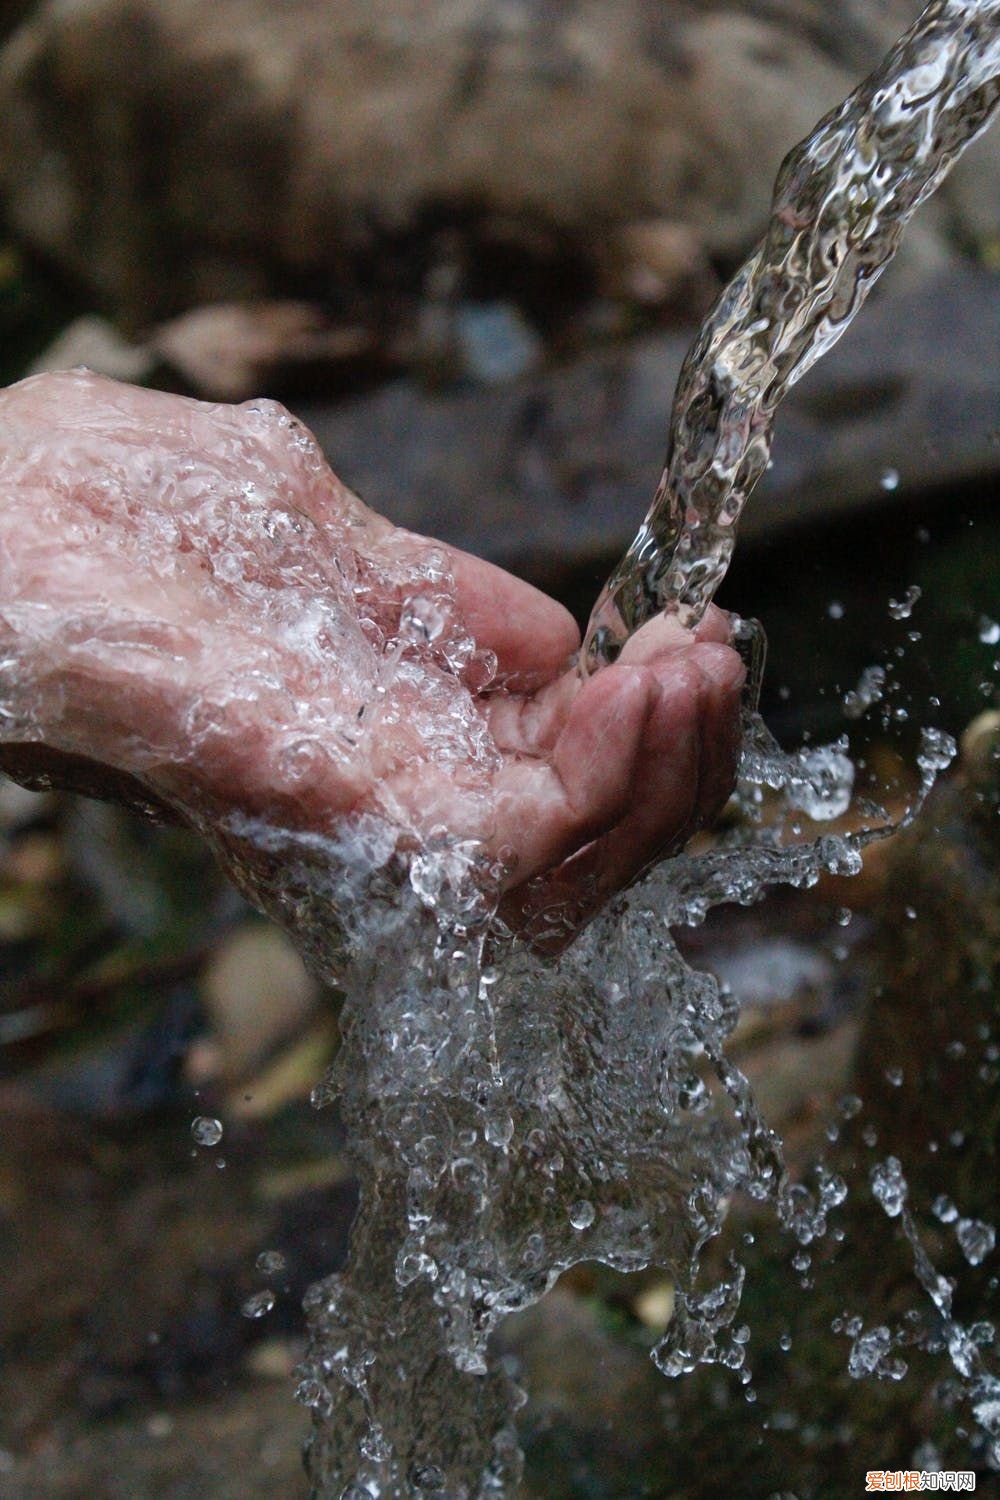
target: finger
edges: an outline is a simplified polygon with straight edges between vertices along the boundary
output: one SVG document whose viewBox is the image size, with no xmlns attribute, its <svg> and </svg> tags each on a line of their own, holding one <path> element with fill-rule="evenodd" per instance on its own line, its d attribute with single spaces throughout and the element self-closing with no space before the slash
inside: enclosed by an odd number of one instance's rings
<svg viewBox="0 0 1000 1500">
<path fill-rule="evenodd" d="M 636 787 L 640 798 L 617 826 L 569 858 L 563 865 L 511 894 L 505 905 L 505 917 L 542 949 L 558 950 L 613 894 L 629 884 L 665 850 L 686 841 L 695 828 L 714 815 L 731 790 L 737 760 L 739 736 L 739 696 L 744 674 L 740 659 L 729 649 L 713 642 L 692 646 L 682 662 L 674 661 L 659 679 L 659 695 L 649 718 L 642 753 L 636 765 Z"/>
<path fill-rule="evenodd" d="M 519 694 L 507 693 L 492 697 L 485 706 L 492 738 L 501 750 L 524 750 L 530 753 L 547 753 L 555 744 L 571 705 L 586 681 L 575 668 L 571 668 L 532 693 Z M 644 626 L 626 645 L 618 664 L 634 666 L 654 665 L 665 658 L 687 650 L 695 643 L 727 642 L 730 635 L 729 617 L 713 605 L 694 633 L 682 626 L 676 617 L 661 615 Z"/>
<path fill-rule="evenodd" d="M 693 630 L 685 627 L 676 615 L 659 614 L 638 630 L 624 645 L 618 661 L 635 665 L 652 661 L 664 651 L 676 651 L 694 643 L 728 643 L 731 637 L 730 616 L 712 604 L 704 617 Z"/>
<path fill-rule="evenodd" d="M 614 666 L 585 683 L 578 692 L 550 757 L 543 759 L 514 755 L 508 759 L 496 782 L 496 817 L 493 841 L 498 848 L 516 849 L 518 858 L 513 878 L 521 881 L 564 860 L 575 849 L 613 827 L 624 815 L 632 795 L 636 763 L 655 696 L 655 682 L 649 670 Z"/>
<path fill-rule="evenodd" d="M 579 629 L 568 610 L 538 589 L 494 565 L 454 548 L 444 548 L 453 573 L 459 614 L 479 646 L 496 653 L 500 676 L 507 680 L 507 686 L 518 691 L 531 691 L 564 671 L 580 644 Z"/>
</svg>

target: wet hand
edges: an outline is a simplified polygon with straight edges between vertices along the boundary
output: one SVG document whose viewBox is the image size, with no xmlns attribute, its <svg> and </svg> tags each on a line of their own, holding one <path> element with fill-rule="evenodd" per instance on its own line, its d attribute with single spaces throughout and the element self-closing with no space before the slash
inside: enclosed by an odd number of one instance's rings
<svg viewBox="0 0 1000 1500">
<path fill-rule="evenodd" d="M 726 618 L 714 610 L 694 636 L 661 619 L 637 634 L 616 664 L 583 681 L 572 664 L 580 636 L 568 612 L 540 592 L 482 560 L 389 525 L 335 479 L 310 434 L 272 402 L 222 407 L 120 385 L 83 372 L 36 377 L 0 393 L 0 764 L 13 774 L 126 800 L 204 825 L 236 808 L 287 827 L 326 831 L 360 810 L 380 813 L 412 844 L 438 831 L 480 841 L 504 865 L 508 916 L 533 927 L 556 907 L 562 928 L 571 929 L 656 857 L 713 815 L 728 794 L 735 769 L 742 666 L 727 644 Z"/>
</svg>

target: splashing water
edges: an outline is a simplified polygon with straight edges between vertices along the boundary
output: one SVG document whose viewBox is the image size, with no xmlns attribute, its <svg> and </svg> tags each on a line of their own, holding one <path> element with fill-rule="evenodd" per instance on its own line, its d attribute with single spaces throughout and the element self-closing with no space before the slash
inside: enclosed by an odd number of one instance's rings
<svg viewBox="0 0 1000 1500">
<path fill-rule="evenodd" d="M 523 1397 L 488 1347 L 500 1319 L 540 1298 L 567 1266 L 590 1259 L 627 1271 L 657 1263 L 677 1282 L 676 1313 L 653 1358 L 671 1376 L 708 1361 L 741 1368 L 746 1340 L 735 1322 L 745 1270 L 736 1260 L 717 1287 L 695 1291 L 699 1250 L 720 1228 L 727 1200 L 737 1186 L 775 1205 L 780 1221 L 804 1247 L 825 1232 L 827 1210 L 847 1192 L 838 1178 L 814 1194 L 789 1180 L 780 1143 L 724 1049 L 737 1009 L 725 987 L 685 966 L 669 929 L 699 922 L 719 902 L 752 902 L 777 881 L 809 886 L 825 871 L 856 873 L 864 844 L 888 829 L 876 819 L 856 833 L 787 840 L 780 822 L 763 820 L 765 794 L 775 794 L 790 817 L 830 821 L 850 805 L 853 769 L 844 743 L 791 755 L 781 751 L 755 715 L 748 715 L 739 797 L 748 824 L 707 854 L 678 857 L 656 870 L 594 923 L 560 959 L 544 963 L 516 943 L 497 920 L 489 876 L 475 846 L 447 840 L 404 860 L 387 825 L 364 817 L 330 841 L 262 826 L 231 828 L 236 845 L 270 853 L 264 882 L 251 856 L 244 875 L 255 896 L 292 926 L 345 993 L 343 1052 L 314 1099 L 340 1098 L 363 1190 L 347 1270 L 313 1287 L 307 1300 L 311 1337 L 297 1393 L 316 1417 L 309 1462 L 315 1495 L 325 1500 L 445 1494 L 452 1500 L 515 1492 L 521 1469 L 513 1417 Z M 898 44 L 883 66 L 784 163 L 766 239 L 726 291 L 688 356 L 677 391 L 666 471 L 648 520 L 597 604 L 583 653 L 587 671 L 613 659 L 628 635 L 660 608 L 697 621 L 726 568 L 741 506 L 767 463 L 773 416 L 782 394 L 843 332 L 897 246 L 906 221 L 988 120 L 999 93 L 1000 4 L 939 0 Z M 890 1329 L 857 1337 L 849 1372 L 902 1376 Z M 918 759 L 923 784 L 907 821 L 956 749 L 944 733 L 925 730 Z M 902 1182 L 888 1166 L 875 1187 L 884 1206 L 912 1227 Z M 760 639 L 751 626 L 742 632 L 760 674 Z M 913 1243 L 921 1284 L 938 1285 Z M 985 1412 L 988 1379 L 969 1365 Z"/>
<path fill-rule="evenodd" d="M 716 1287 L 697 1288 L 699 1251 L 718 1232 L 735 1189 L 770 1204 L 799 1247 L 803 1267 L 845 1185 L 827 1176 L 814 1192 L 789 1180 L 780 1143 L 725 1049 L 738 1009 L 727 988 L 685 966 L 670 929 L 699 923 L 720 902 L 752 903 L 777 882 L 809 887 L 825 872 L 856 874 L 864 846 L 890 827 L 879 809 L 851 835 L 828 827 L 851 805 L 853 771 L 845 742 L 788 755 L 749 714 L 738 797 L 745 821 L 707 852 L 666 862 L 604 912 L 559 959 L 543 961 L 507 932 L 497 914 L 500 874 L 477 843 L 440 834 L 405 852 L 389 816 L 354 814 L 332 831 L 294 829 L 208 809 L 191 815 L 248 896 L 290 930 L 318 973 L 344 991 L 341 1054 L 313 1101 L 339 1100 L 362 1193 L 346 1270 L 314 1286 L 307 1297 L 310 1339 L 296 1394 L 315 1416 L 309 1466 L 316 1500 L 393 1500 L 433 1493 L 457 1500 L 515 1493 L 522 1463 L 513 1423 L 522 1396 L 489 1342 L 502 1318 L 542 1297 L 566 1267 L 591 1259 L 625 1271 L 661 1265 L 676 1283 L 676 1313 L 653 1358 L 671 1376 L 708 1362 L 744 1371 L 746 1335 L 736 1320 L 746 1270 L 735 1259 Z M 725 569 L 741 504 L 768 460 L 771 421 L 782 392 L 841 334 L 897 245 L 905 221 L 987 120 L 999 93 L 1000 1 L 938 0 L 891 53 L 884 66 L 785 163 L 766 240 L 727 290 L 688 358 L 679 385 L 666 474 L 650 518 L 598 604 L 583 659 L 589 670 L 612 658 L 628 634 L 661 607 L 695 621 Z M 331 640 L 371 695 L 357 713 L 319 699 L 322 677 L 295 702 L 281 774 L 292 783 L 315 772 L 338 732 L 350 750 L 380 713 L 409 724 L 416 741 L 450 743 L 477 794 L 497 757 L 467 683 L 476 648 L 450 615 L 445 573 L 399 563 L 398 603 L 368 599 L 365 577 L 327 576 L 300 520 L 287 515 L 285 532 L 269 536 L 296 585 L 278 602 L 265 587 L 254 598 L 262 613 L 283 609 L 282 630 L 326 673 Z M 928 728 L 921 739 L 919 803 L 956 750 L 947 734 Z M 878 1328 L 853 1359 L 858 1372 L 891 1367 L 894 1334 Z M 254 589 L 253 571 L 240 571 L 246 516 L 226 534 L 234 589 Z M 31 709 L 14 673 L 8 712 L 31 738 Z M 969 1356 L 978 1402 L 993 1422 L 994 1388 Z M 199 1116 L 194 1141 L 210 1148 L 222 1138 L 221 1122 Z M 263 1287 L 244 1304 L 247 1318 L 266 1317 L 276 1294 Z M 759 678 L 761 637 L 750 625 L 743 640 Z M 984 1253 L 987 1225 L 964 1231 L 973 1255 Z M 945 1295 L 913 1246 L 920 1284 Z M 192 756 L 212 736 L 210 723 L 192 726 Z M 218 662 L 219 692 L 229 692 L 228 661 Z M 959 1359 L 964 1357 L 960 1324 L 949 1322 Z M 810 842 L 801 819 L 828 826 Z M 274 409 L 260 405 L 259 424 L 274 424 Z M 219 499 L 198 491 L 207 516 Z M 275 496 L 260 508 L 274 526 Z"/>
</svg>

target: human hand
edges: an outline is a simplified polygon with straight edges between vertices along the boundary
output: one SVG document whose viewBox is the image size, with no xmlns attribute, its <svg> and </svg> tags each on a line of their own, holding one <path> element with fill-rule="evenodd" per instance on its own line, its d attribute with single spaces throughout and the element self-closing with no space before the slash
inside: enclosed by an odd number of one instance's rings
<svg viewBox="0 0 1000 1500">
<path fill-rule="evenodd" d="M 571 664 L 580 636 L 568 612 L 537 590 L 486 562 L 397 528 L 370 511 L 333 476 L 312 437 L 274 402 L 213 406 L 75 372 L 35 377 L 0 393 L 0 765 L 24 781 L 41 776 L 84 792 L 115 796 L 201 824 L 238 809 L 283 827 L 329 832 L 353 812 L 378 811 L 411 847 L 436 832 L 478 841 L 503 865 L 508 914 L 531 927 L 556 905 L 568 930 L 714 813 L 731 790 L 737 751 L 741 663 L 727 644 L 726 618 L 714 609 L 694 635 L 661 618 L 637 633 L 616 664 L 585 680 Z"/>
</svg>

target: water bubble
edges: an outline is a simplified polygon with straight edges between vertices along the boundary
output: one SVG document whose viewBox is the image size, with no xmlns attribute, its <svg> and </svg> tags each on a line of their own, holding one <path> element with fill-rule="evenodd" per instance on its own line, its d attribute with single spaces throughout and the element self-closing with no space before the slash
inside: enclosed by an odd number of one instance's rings
<svg viewBox="0 0 1000 1500">
<path fill-rule="evenodd" d="M 977 1266 L 995 1249 L 996 1233 L 992 1226 L 980 1220 L 960 1218 L 955 1227 L 956 1238 L 967 1260 L 972 1266 Z"/>
<path fill-rule="evenodd" d="M 258 1273 L 267 1277 L 279 1276 L 287 1269 L 287 1263 L 285 1257 L 281 1252 L 274 1250 L 264 1250 L 257 1256 L 255 1264 Z"/>
<path fill-rule="evenodd" d="M 243 1301 L 240 1309 L 243 1316 L 249 1319 L 258 1319 L 269 1313 L 275 1305 L 276 1300 L 274 1292 L 269 1289 L 266 1289 L 253 1294 Z"/>
<path fill-rule="evenodd" d="M 278 757 L 278 764 L 280 772 L 289 779 L 301 781 L 315 773 L 318 754 L 318 747 L 313 741 L 299 739 L 292 742 L 281 751 Z"/>
<path fill-rule="evenodd" d="M 326 1384 L 312 1377 L 307 1377 L 299 1382 L 295 1390 L 294 1395 L 296 1401 L 325 1417 L 332 1414 L 334 1403 Z M 363 1491 L 366 1500 L 370 1500 L 369 1492 Z"/>
<path fill-rule="evenodd" d="M 318 1110 L 328 1107 L 340 1096 L 340 1086 L 329 1074 L 311 1089 L 309 1097 L 311 1107 Z"/>
<path fill-rule="evenodd" d="M 419 644 L 433 642 L 442 635 L 448 622 L 447 607 L 444 601 L 421 595 L 417 595 L 405 599 L 400 616 L 400 635 Z"/>
<path fill-rule="evenodd" d="M 985 615 L 981 615 L 979 620 L 978 633 L 979 640 L 984 644 L 994 645 L 1000 642 L 1000 622 L 994 620 Z"/>
<path fill-rule="evenodd" d="M 788 1333 L 784 1333 L 779 1336 L 778 1342 L 780 1349 L 784 1352 L 790 1352 L 793 1342 L 791 1335 Z"/>
<path fill-rule="evenodd" d="M 900 600 L 890 599 L 888 606 L 888 614 L 895 620 L 904 620 L 910 618 L 913 608 L 920 598 L 923 590 L 917 585 L 910 585 Z"/>
<path fill-rule="evenodd" d="M 596 1211 L 593 1203 L 587 1200 L 578 1200 L 572 1204 L 569 1210 L 569 1220 L 574 1229 L 581 1230 L 587 1229 L 594 1223 L 596 1216 Z"/>
<path fill-rule="evenodd" d="M 196 1116 L 191 1123 L 191 1135 L 198 1145 L 206 1147 L 214 1147 L 221 1141 L 224 1132 L 222 1122 L 217 1118 L 206 1116 Z"/>
<path fill-rule="evenodd" d="M 958 1209 L 951 1199 L 944 1195 L 939 1195 L 932 1204 L 932 1212 L 942 1223 L 952 1223 L 958 1218 Z"/>
<path fill-rule="evenodd" d="M 860 1112 L 863 1106 L 861 1098 L 856 1095 L 850 1094 L 843 1097 L 839 1103 L 839 1110 L 843 1119 L 847 1120 L 856 1117 Z"/>
<path fill-rule="evenodd" d="M 900 1216 L 908 1195 L 908 1189 L 899 1159 L 891 1155 L 882 1162 L 875 1164 L 871 1170 L 870 1178 L 873 1195 L 878 1199 L 889 1218 Z"/>
<path fill-rule="evenodd" d="M 884 1075 L 888 1083 L 893 1087 L 899 1088 L 902 1085 L 904 1077 L 903 1069 L 897 1065 L 892 1065 L 886 1069 Z"/>
<path fill-rule="evenodd" d="M 827 615 L 832 620 L 839 620 L 843 618 L 845 613 L 844 605 L 839 601 L 834 600 L 829 603 L 827 607 Z"/>
<path fill-rule="evenodd" d="M 850 908 L 844 907 L 840 907 L 835 914 L 835 920 L 837 924 L 842 927 L 848 926 L 852 920 L 853 916 L 853 912 Z"/>
<path fill-rule="evenodd" d="M 900 481 L 900 473 L 894 468 L 889 468 L 884 471 L 880 477 L 879 484 L 883 491 L 889 492 L 893 492 L 898 488 Z"/>
<path fill-rule="evenodd" d="M 439 1492 L 443 1490 L 445 1485 L 445 1477 L 443 1472 L 438 1466 L 431 1464 L 414 1465 L 410 1471 L 410 1481 L 415 1489 L 428 1492 Z"/>
<path fill-rule="evenodd" d="M 514 1131 L 514 1122 L 509 1113 L 504 1110 L 488 1115 L 483 1126 L 483 1135 L 486 1142 L 496 1149 L 505 1149 L 511 1142 Z"/>
<path fill-rule="evenodd" d="M 543 1259 L 545 1244 L 542 1235 L 537 1233 L 532 1233 L 526 1239 L 522 1258 L 525 1265 L 532 1267 L 540 1265 Z"/>
</svg>

